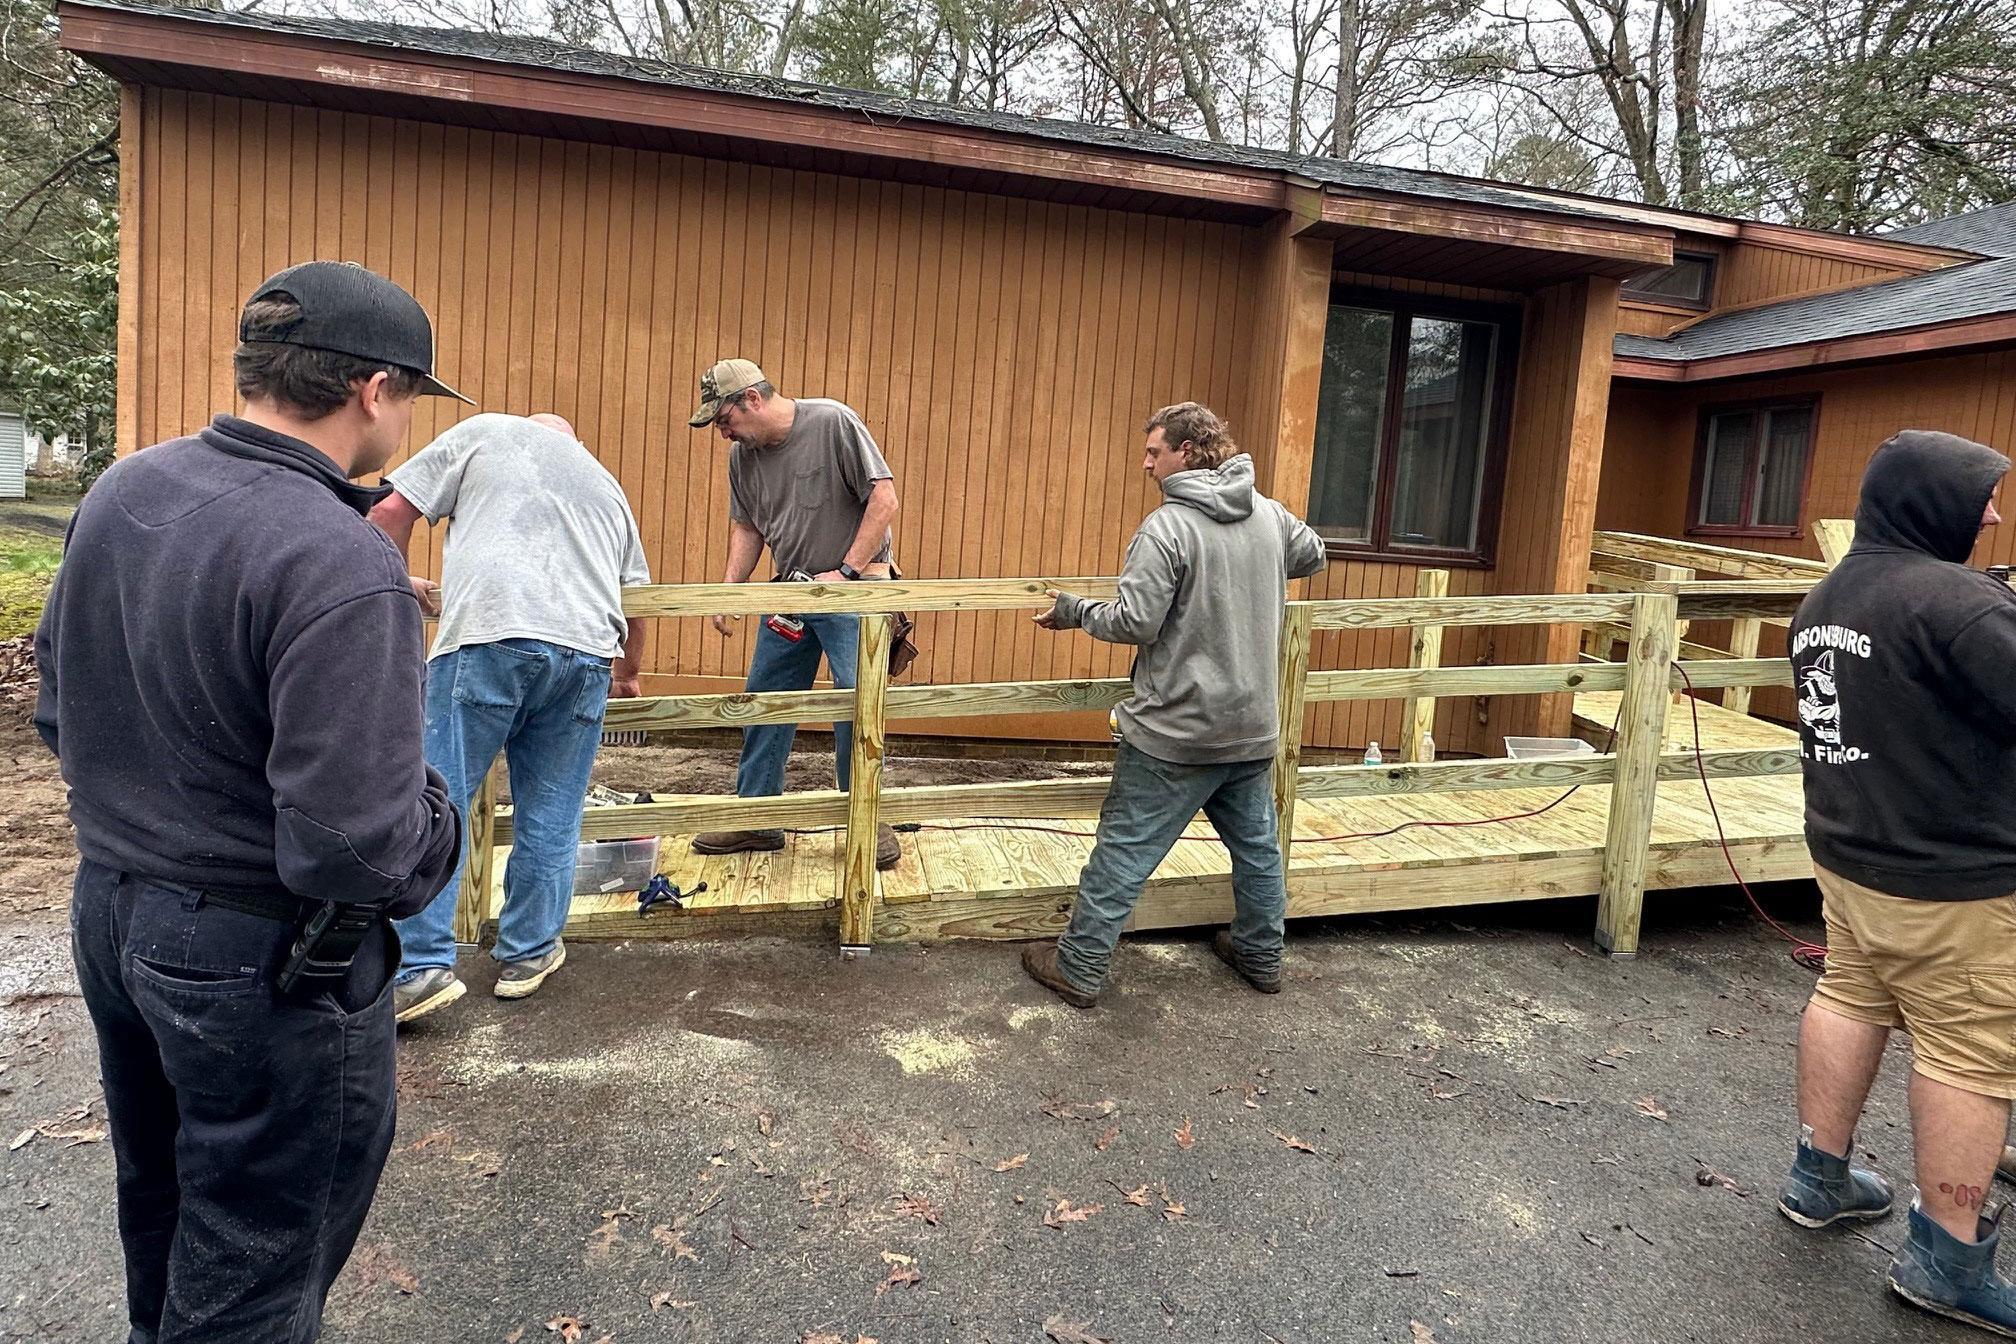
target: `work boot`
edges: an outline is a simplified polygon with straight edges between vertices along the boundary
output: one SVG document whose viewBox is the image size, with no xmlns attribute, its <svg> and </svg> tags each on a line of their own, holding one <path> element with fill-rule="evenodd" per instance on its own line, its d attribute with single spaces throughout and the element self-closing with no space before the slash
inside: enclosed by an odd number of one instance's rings
<svg viewBox="0 0 2016 1344">
<path fill-rule="evenodd" d="M 402 974 L 394 983 L 395 1022 L 406 1023 L 445 1007 L 462 997 L 467 987 L 448 967 L 433 967 Z"/>
<path fill-rule="evenodd" d="M 1843 1219 L 1869 1220 L 1884 1217 L 1891 1210 L 1893 1199 L 1889 1183 L 1871 1170 L 1851 1167 L 1847 1158 L 1829 1154 L 1812 1146 L 1812 1127 L 1802 1126 L 1795 1162 L 1782 1187 L 1778 1208 L 1788 1219 L 1807 1228 L 1821 1228 Z"/>
<path fill-rule="evenodd" d="M 1905 1246 L 1890 1268 L 1888 1279 L 1891 1288 L 1904 1299 L 1921 1308 L 2008 1337 L 2016 1338 L 2016 1290 L 1997 1273 L 1994 1262 L 1999 1242 L 2000 1206 L 1993 1217 L 1982 1217 L 1977 1228 L 1978 1242 L 1963 1243 L 1923 1212 L 1917 1199 L 1909 1210 L 1909 1232 Z"/>
<path fill-rule="evenodd" d="M 878 870 L 886 871 L 900 864 L 902 854 L 901 844 L 893 827 L 882 823 L 878 828 L 875 865 Z"/>
<path fill-rule="evenodd" d="M 1278 969 L 1268 974 L 1253 970 L 1233 945 L 1229 931 L 1221 930 L 1214 935 L 1211 946 L 1218 957 L 1256 990 L 1265 994 L 1275 994 L 1281 991 L 1281 977 Z"/>
<path fill-rule="evenodd" d="M 535 993 L 549 976 L 564 964 L 566 957 L 564 941 L 556 940 L 554 948 L 548 953 L 540 957 L 504 963 L 494 990 L 495 996 L 501 999 L 520 999 Z"/>
<path fill-rule="evenodd" d="M 694 837 L 691 846 L 694 853 L 712 855 L 783 850 L 785 844 L 785 833 L 780 829 L 718 831 L 699 834 Z"/>
<path fill-rule="evenodd" d="M 1089 1009 L 1095 1005 L 1099 996 L 1097 992 L 1088 993 L 1075 987 L 1064 976 L 1059 965 L 1058 947 L 1055 942 L 1026 944 L 1021 955 L 1022 965 L 1031 978 L 1050 989 L 1066 1002 L 1081 1009 Z"/>
</svg>

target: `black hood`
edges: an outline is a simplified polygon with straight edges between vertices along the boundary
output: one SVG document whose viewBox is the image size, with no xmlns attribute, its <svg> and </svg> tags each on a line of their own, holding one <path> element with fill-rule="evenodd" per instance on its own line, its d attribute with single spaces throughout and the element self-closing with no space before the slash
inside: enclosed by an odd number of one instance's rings
<svg viewBox="0 0 2016 1344">
<path fill-rule="evenodd" d="M 1904 430 L 1879 446 L 1864 474 L 1856 516 L 1854 551 L 1916 551 L 1950 563 L 1965 563 L 1974 548 L 1986 503 L 2012 463 L 2002 453 L 1958 436 L 1937 431 Z"/>
</svg>

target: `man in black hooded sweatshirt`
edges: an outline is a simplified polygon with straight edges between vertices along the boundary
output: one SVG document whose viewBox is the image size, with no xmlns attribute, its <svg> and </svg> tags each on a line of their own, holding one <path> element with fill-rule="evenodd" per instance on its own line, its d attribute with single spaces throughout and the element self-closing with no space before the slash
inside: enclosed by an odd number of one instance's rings
<svg viewBox="0 0 2016 1344">
<path fill-rule="evenodd" d="M 1789 638 L 1800 724 L 1808 842 L 1823 895 L 1829 946 L 1825 970 L 1802 1022 L 1798 1074 L 1801 1138 L 1780 1211 L 1803 1227 L 1884 1216 L 1892 1207 L 1889 1186 L 1872 1171 L 1850 1166 L 1855 1127 L 1892 1028 L 1911 1032 L 1914 1061 L 1910 1095 L 1918 1190 L 1904 1247 L 1889 1270 L 1892 1289 L 1916 1305 L 2005 1334 L 2016 1334 L 2016 1291 L 1994 1270 L 2001 1212 L 1984 1209 L 2016 1094 L 2016 693 L 2016 597 L 2005 584 L 1965 565 L 1980 532 L 2000 522 L 1996 501 L 2010 459 L 1982 445 L 1943 432 L 1903 431 L 1878 448 L 1863 478 L 1853 548 L 1801 604 Z"/>
<path fill-rule="evenodd" d="M 35 642 L 41 686 L 34 722 L 61 765 L 81 859 L 71 907 L 74 963 L 94 1027 L 117 1171 L 118 1223 L 125 1255 L 130 1344 L 307 1344 L 367 1212 L 394 1133 L 395 1073 L 391 983 L 400 955 L 387 918 L 415 914 L 450 878 L 459 848 L 459 818 L 422 754 L 422 615 L 401 556 L 365 513 L 387 492 L 352 483 L 381 469 L 402 440 L 419 394 L 455 395 L 432 378 L 432 325 L 413 296 L 359 266 L 313 261 L 272 276 L 245 305 L 233 369 L 244 412 L 114 463 L 82 501 Z M 291 989 L 283 973 L 310 915 L 343 911 L 342 921 Z"/>
</svg>

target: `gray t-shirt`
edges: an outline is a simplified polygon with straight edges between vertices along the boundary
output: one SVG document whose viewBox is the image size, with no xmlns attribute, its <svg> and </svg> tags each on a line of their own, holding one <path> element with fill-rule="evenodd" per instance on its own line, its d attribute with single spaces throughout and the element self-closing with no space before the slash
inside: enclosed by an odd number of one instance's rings
<svg viewBox="0 0 2016 1344">
<path fill-rule="evenodd" d="M 730 517 L 761 532 L 770 549 L 773 563 L 779 575 L 798 569 L 814 575 L 833 570 L 843 561 L 860 528 L 874 482 L 894 477 L 863 421 L 851 408 L 835 400 L 799 397 L 792 428 L 780 444 L 761 448 L 735 444 L 729 456 Z M 886 534 L 873 560 L 886 562 L 890 557 L 890 541 Z"/>
<path fill-rule="evenodd" d="M 651 581 L 637 525 L 620 485 L 581 443 L 553 429 L 510 414 L 479 414 L 450 428 L 387 477 L 394 488 L 433 524 L 452 516 L 444 556 L 441 618 L 431 658 L 463 647 L 515 638 L 542 640 L 608 659 L 619 655 L 626 628 L 619 591 L 623 586 Z"/>
</svg>

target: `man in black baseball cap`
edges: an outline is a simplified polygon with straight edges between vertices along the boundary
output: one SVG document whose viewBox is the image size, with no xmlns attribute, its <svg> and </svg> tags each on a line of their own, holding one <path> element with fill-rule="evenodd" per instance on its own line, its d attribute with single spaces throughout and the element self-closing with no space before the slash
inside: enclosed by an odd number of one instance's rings
<svg viewBox="0 0 2016 1344">
<path fill-rule="evenodd" d="M 132 1339 L 154 1341 L 313 1341 L 328 1289 L 352 1249 L 388 1152 L 394 1126 L 393 919 L 419 912 L 450 878 L 460 850 L 460 818 L 422 754 L 422 614 L 398 551 L 364 515 L 385 492 L 353 481 L 381 469 L 403 439 L 419 394 L 456 395 L 435 378 L 431 322 L 409 293 L 358 266 L 315 261 L 270 278 L 244 307 L 233 365 L 242 412 L 115 462 L 82 501 L 36 639 L 39 733 L 60 758 L 81 860 L 73 893 L 73 956 L 96 1036 L 113 1145 Z"/>
</svg>

